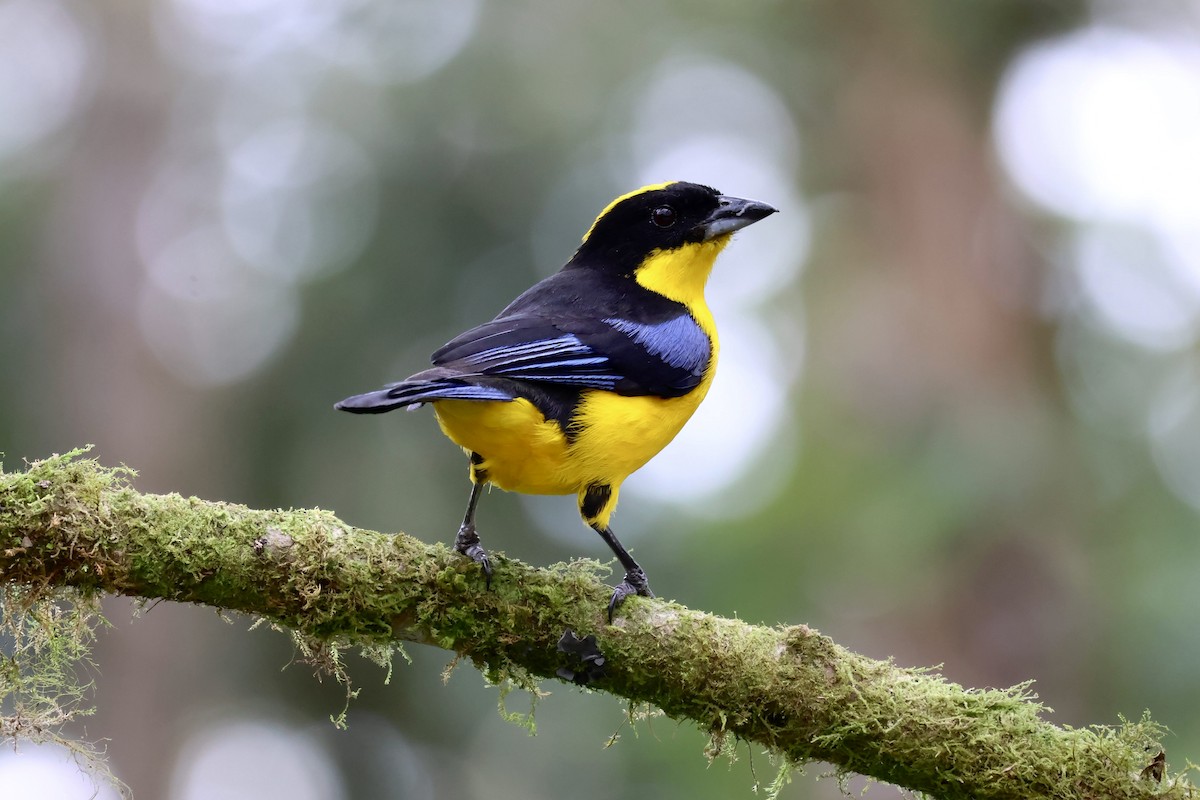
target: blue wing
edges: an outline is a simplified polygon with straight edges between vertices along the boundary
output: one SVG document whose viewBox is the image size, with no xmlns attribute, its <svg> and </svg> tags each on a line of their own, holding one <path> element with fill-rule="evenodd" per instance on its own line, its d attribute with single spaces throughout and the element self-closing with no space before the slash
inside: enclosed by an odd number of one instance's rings
<svg viewBox="0 0 1200 800">
<path fill-rule="evenodd" d="M 584 343 L 578 332 L 564 330 L 564 326 L 533 316 L 516 316 L 492 321 L 464 333 L 433 354 L 432 361 L 435 366 L 451 368 L 470 374 L 495 376 L 518 380 L 542 382 L 612 390 L 621 377 L 613 368 L 608 356 Z"/>
<path fill-rule="evenodd" d="M 702 374 L 711 356 L 711 343 L 708 337 L 688 313 L 656 323 L 641 323 L 618 318 L 604 319 L 606 324 L 632 338 L 636 344 L 671 367 L 682 369 L 697 377 Z"/>
<path fill-rule="evenodd" d="M 670 318 L 655 322 L 640 322 L 619 317 L 546 319 L 535 315 L 516 315 L 498 319 L 464 333 L 434 354 L 433 364 L 467 374 L 508 378 L 522 381 L 607 390 L 629 395 L 679 396 L 698 386 L 711 357 L 711 344 L 708 337 L 686 310 Z"/>
<path fill-rule="evenodd" d="M 433 367 L 380 390 L 344 400 L 337 407 L 357 413 L 375 413 L 445 399 L 493 401 L 526 397 L 564 421 L 569 420 L 578 389 L 592 388 L 623 394 L 680 397 L 699 385 L 713 356 L 711 340 L 683 305 L 630 282 L 619 284 L 603 274 L 584 270 L 562 270 L 523 293 L 495 319 L 461 334 L 433 354 Z"/>
</svg>

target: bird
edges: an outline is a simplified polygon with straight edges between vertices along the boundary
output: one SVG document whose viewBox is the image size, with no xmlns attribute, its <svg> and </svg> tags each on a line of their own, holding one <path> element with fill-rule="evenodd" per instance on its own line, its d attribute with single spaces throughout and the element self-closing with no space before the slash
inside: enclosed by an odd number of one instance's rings
<svg viewBox="0 0 1200 800">
<path fill-rule="evenodd" d="M 564 267 L 524 291 L 493 319 L 458 335 L 432 354 L 431 367 L 377 390 L 343 399 L 334 408 L 361 415 L 430 405 L 442 432 L 468 455 L 471 491 L 453 548 L 479 564 L 489 584 L 494 569 L 476 528 L 476 511 L 482 490 L 489 485 L 524 494 L 577 495 L 579 514 L 609 547 L 625 571 L 607 606 L 609 620 L 629 596 L 654 597 L 645 572 L 612 531 L 611 520 L 623 481 L 661 451 L 679 432 L 707 394 L 715 373 L 719 346 L 717 328 L 703 293 L 716 259 L 737 231 L 778 212 L 766 203 L 726 195 L 702 184 L 677 181 L 648 185 L 618 197 L 603 208 Z"/>
</svg>

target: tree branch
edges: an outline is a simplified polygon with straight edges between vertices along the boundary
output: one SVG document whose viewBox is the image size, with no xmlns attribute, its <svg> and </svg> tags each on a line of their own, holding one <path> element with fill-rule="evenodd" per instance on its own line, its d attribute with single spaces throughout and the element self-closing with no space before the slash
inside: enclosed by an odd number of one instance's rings
<svg viewBox="0 0 1200 800">
<path fill-rule="evenodd" d="M 968 691 L 935 675 L 857 656 L 804 625 L 771 629 L 697 612 L 668 602 L 631 599 L 611 626 L 604 617 L 609 592 L 587 562 L 539 570 L 508 558 L 494 558 L 496 573 L 489 590 L 476 565 L 440 545 L 352 528 L 324 510 L 262 511 L 226 503 L 139 493 L 128 485 L 126 474 L 71 453 L 34 463 L 24 472 L 0 473 L 0 588 L 51 592 L 60 587 L 211 605 L 261 616 L 309 636 L 370 645 L 405 640 L 435 645 L 468 657 L 490 676 L 571 676 L 595 689 L 660 707 L 669 717 L 690 719 L 719 739 L 729 734 L 767 747 L 798 763 L 816 760 L 943 798 L 1098 798 L 1193 797 L 1193 788 L 1184 775 L 1155 778 L 1150 768 L 1162 729 L 1147 719 L 1116 728 L 1064 729 L 1045 722 L 1024 689 Z M 558 645 L 566 630 L 596 637 L 604 666 L 581 663 L 579 652 L 563 652 Z"/>
</svg>

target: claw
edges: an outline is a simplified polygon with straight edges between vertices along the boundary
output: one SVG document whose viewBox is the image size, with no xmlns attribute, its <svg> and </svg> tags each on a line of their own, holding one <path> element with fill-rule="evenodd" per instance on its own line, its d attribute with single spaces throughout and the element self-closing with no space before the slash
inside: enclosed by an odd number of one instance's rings
<svg viewBox="0 0 1200 800">
<path fill-rule="evenodd" d="M 493 569 L 487 551 L 480 545 L 480 539 L 473 525 L 464 524 L 459 530 L 455 540 L 454 549 L 467 556 L 480 565 L 485 575 L 486 584 L 489 589 L 493 573 Z"/>
<path fill-rule="evenodd" d="M 625 574 L 623 581 L 615 587 L 608 605 L 608 620 L 611 625 L 615 610 L 630 596 L 638 595 L 654 599 L 654 593 L 650 590 L 645 572 L 639 568 Z"/>
</svg>

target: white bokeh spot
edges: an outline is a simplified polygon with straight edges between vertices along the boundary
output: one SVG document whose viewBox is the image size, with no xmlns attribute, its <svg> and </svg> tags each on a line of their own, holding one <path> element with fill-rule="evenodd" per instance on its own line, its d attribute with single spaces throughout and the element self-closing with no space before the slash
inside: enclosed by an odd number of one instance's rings
<svg viewBox="0 0 1200 800">
<path fill-rule="evenodd" d="M 196 732 L 185 742 L 171 778 L 171 797 L 177 800 L 338 800 L 347 796 L 339 771 L 327 750 L 308 732 L 272 720 L 243 718 L 226 720 Z"/>
<path fill-rule="evenodd" d="M 80 25 L 63 4 L 52 0 L 9 0 L 0 4 L 0 161 L 11 158 L 32 147 L 61 127 L 78 107 L 84 86 L 84 74 L 89 61 L 87 43 Z"/>
</svg>

